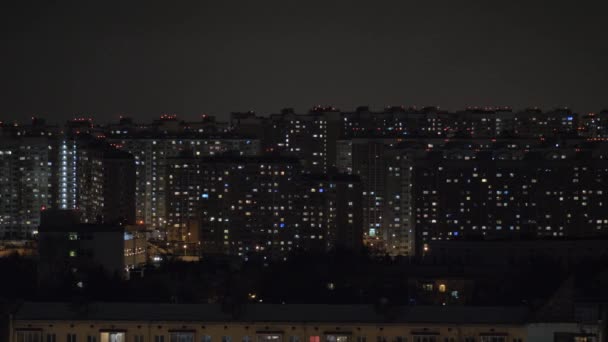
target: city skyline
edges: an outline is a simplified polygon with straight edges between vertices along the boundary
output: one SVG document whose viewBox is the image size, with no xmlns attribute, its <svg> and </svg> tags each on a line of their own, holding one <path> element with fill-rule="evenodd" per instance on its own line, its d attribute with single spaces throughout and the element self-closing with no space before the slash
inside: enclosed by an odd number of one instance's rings
<svg viewBox="0 0 608 342">
<path fill-rule="evenodd" d="M 27 342 L 608 342 L 608 48 L 605 25 L 608 2 L 440 0 L 436 1 L 366 0 L 163 1 L 159 0 L 59 1 L 0 1 L 0 327 L 0 341 Z"/>
<path fill-rule="evenodd" d="M 384 113 L 399 110 L 405 115 L 430 111 L 447 114 L 455 114 L 469 112 L 502 113 L 508 112 L 515 113 L 538 112 L 542 113 L 559 112 L 569 112 L 573 115 L 578 116 L 596 115 L 608 113 L 608 107 L 590 111 L 579 111 L 568 106 L 550 106 L 546 107 L 534 106 L 515 107 L 508 105 L 475 105 L 453 108 L 430 105 L 416 105 L 392 104 L 384 106 L 357 105 L 350 107 L 340 107 L 329 104 L 314 104 L 301 109 L 292 106 L 278 107 L 272 110 L 262 112 L 253 110 L 237 111 L 230 111 L 219 116 L 208 113 L 194 114 L 190 113 L 183 115 L 172 111 L 148 113 L 149 116 L 139 118 L 125 113 L 119 113 L 99 120 L 99 116 L 92 113 L 77 113 L 66 116 L 65 120 L 51 117 L 40 114 L 32 114 L 31 116 L 13 120 L 0 120 L 0 124 L 28 124 L 34 121 L 43 120 L 43 124 L 54 125 L 63 125 L 70 122 L 89 122 L 94 125 L 105 126 L 117 123 L 123 120 L 132 120 L 138 123 L 144 124 L 158 120 L 163 120 L 167 119 L 188 122 L 204 121 L 210 119 L 228 123 L 236 114 L 249 114 L 264 118 L 278 115 L 282 115 L 286 112 L 298 115 L 306 115 L 312 112 L 333 111 L 339 113 L 353 113 L 361 111 L 366 111 L 370 113 Z"/>
</svg>

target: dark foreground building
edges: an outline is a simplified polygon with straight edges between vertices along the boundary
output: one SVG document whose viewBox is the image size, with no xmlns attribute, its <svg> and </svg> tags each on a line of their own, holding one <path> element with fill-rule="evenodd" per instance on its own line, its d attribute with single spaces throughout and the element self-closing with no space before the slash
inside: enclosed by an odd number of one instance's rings
<svg viewBox="0 0 608 342">
<path fill-rule="evenodd" d="M 50 210 L 43 213 L 38 242 L 39 263 L 38 267 L 39 281 L 43 284 L 51 286 L 63 280 L 69 274 L 74 277 L 75 282 L 81 281 L 80 276 L 81 272 L 86 270 L 97 269 L 110 275 L 122 275 L 125 263 L 125 240 L 124 227 L 115 225 L 79 223 L 79 213 L 75 211 L 61 210 Z"/>
</svg>

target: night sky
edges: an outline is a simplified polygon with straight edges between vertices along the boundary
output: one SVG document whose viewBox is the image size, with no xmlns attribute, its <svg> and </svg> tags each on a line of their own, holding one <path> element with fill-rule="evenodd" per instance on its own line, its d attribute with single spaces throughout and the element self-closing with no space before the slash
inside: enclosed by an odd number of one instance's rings
<svg viewBox="0 0 608 342">
<path fill-rule="evenodd" d="M 595 111 L 608 107 L 608 30 L 606 1 L 479 1 L 278 1 L 270 0 L 248 1 L 42 1 L 38 2 L 13 0 L 0 3 L 0 119 L 25 120 L 35 114 L 57 123 L 80 114 L 92 115 L 100 122 L 116 120 L 121 113 L 146 121 L 163 113 L 176 113 L 182 118 L 193 119 L 204 113 L 225 117 L 232 111 L 254 110 L 262 115 L 291 106 L 302 112 L 316 104 L 331 104 L 346 110 L 363 104 L 380 109 L 386 105 L 438 105 L 446 109 L 458 109 L 468 105 L 511 105 L 516 108 L 568 106 L 579 111 Z"/>
</svg>

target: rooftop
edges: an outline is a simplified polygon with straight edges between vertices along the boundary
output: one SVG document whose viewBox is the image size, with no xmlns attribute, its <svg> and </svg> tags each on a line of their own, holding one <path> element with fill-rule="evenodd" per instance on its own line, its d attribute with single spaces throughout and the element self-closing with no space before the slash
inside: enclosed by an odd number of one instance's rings
<svg viewBox="0 0 608 342">
<path fill-rule="evenodd" d="M 21 305 L 14 316 L 16 320 L 67 320 L 71 321 L 94 320 L 135 321 L 176 321 L 227 322 L 302 322 L 335 323 L 343 322 L 356 323 L 446 323 L 461 324 L 465 323 L 478 324 L 511 324 L 524 323 L 528 317 L 528 309 L 521 307 L 476 307 L 454 306 L 411 306 L 395 307 L 381 312 L 372 306 L 358 305 L 290 304 L 286 305 L 264 304 L 253 304 L 245 305 L 236 310 L 223 310 L 222 305 L 216 304 L 169 304 L 147 303 L 92 303 L 80 305 L 65 303 L 41 303 L 27 302 Z"/>
</svg>

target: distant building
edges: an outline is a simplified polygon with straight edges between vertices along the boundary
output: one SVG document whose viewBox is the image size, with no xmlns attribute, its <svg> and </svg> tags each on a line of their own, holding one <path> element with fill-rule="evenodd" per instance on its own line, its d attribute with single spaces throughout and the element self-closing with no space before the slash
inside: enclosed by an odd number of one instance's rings
<svg viewBox="0 0 608 342">
<path fill-rule="evenodd" d="M 279 115 L 275 115 L 271 116 L 272 124 L 276 128 L 275 133 L 281 138 L 277 144 L 276 148 L 276 152 L 288 156 L 293 156 L 297 158 L 302 162 L 304 172 L 322 174 L 327 172 L 330 161 L 328 159 L 328 131 L 327 121 L 322 113 L 312 113 L 304 115 L 297 115 L 290 111 L 285 111 Z"/>
<path fill-rule="evenodd" d="M 366 139 L 340 140 L 338 144 L 338 170 L 361 177 L 363 201 L 363 235 L 365 243 L 377 253 L 395 256 L 405 256 L 423 253 L 428 243 L 435 240 L 516 238 L 525 237 L 569 237 L 602 236 L 607 234 L 606 220 L 603 214 L 605 191 L 602 186 L 608 175 L 608 145 L 602 142 L 588 141 L 580 138 L 568 139 L 492 139 L 397 139 L 376 138 Z"/>
<path fill-rule="evenodd" d="M 64 137 L 59 141 L 58 154 L 58 164 L 57 177 L 58 181 L 57 194 L 57 208 L 64 210 L 73 210 L 77 208 L 78 184 L 78 163 L 77 152 L 78 154 L 77 141 L 70 139 Z"/>
<path fill-rule="evenodd" d="M 134 156 L 136 173 L 135 197 L 136 222 L 157 229 L 162 237 L 166 237 L 168 220 L 166 207 L 167 195 L 166 188 L 167 180 L 167 159 L 178 156 L 182 150 L 192 150 L 195 156 L 209 156 L 232 151 L 244 155 L 257 155 L 261 152 L 259 140 L 223 134 L 216 136 L 200 133 L 194 127 L 187 131 L 171 116 L 161 118 L 155 125 L 135 130 L 113 128 L 108 134 L 108 141 L 118 148 L 128 152 Z"/>
<path fill-rule="evenodd" d="M 214 253 L 245 256 L 249 254 L 258 254 L 273 257 L 284 255 L 311 240 L 320 245 L 324 244 L 325 231 L 315 229 L 314 232 L 304 231 L 299 219 L 299 198 L 297 178 L 302 170 L 297 159 L 274 157 L 243 157 L 219 156 L 202 158 L 200 162 L 201 182 L 200 196 L 201 224 L 201 248 L 204 253 Z"/>
<path fill-rule="evenodd" d="M 344 250 L 358 253 L 362 247 L 362 195 L 360 179 L 356 176 L 341 174 L 330 174 L 328 175 L 303 177 L 301 180 L 299 206 L 300 218 L 303 232 L 322 231 L 325 235 L 326 250 Z"/>
<path fill-rule="evenodd" d="M 201 165 L 195 157 L 193 151 L 183 151 L 180 155 L 167 161 L 167 167 L 168 167 L 166 204 L 167 212 L 167 241 L 174 242 L 192 248 L 196 251 L 200 240 L 200 232 L 202 221 L 202 213 L 200 205 L 202 198 L 203 175 L 201 173 Z"/>
<path fill-rule="evenodd" d="M 19 133 L 19 135 L 0 137 L 0 238 L 7 239 L 29 239 L 35 234 L 40 223 L 40 211 L 54 206 L 56 200 L 54 196 L 57 186 L 57 144 L 53 137 L 42 135 L 35 136 Z"/>
<path fill-rule="evenodd" d="M 218 156 L 227 153 L 248 157 L 264 155 L 297 160 L 297 172 L 292 175 L 300 187 L 309 187 L 302 175 L 325 175 L 328 182 L 336 171 L 358 177 L 360 182 L 362 239 L 377 255 L 410 256 L 423 252 L 428 242 L 451 239 L 522 237 L 527 235 L 544 237 L 593 236 L 604 234 L 608 220 L 603 216 L 606 151 L 608 112 L 580 114 L 564 107 L 546 111 L 536 108 L 515 111 L 509 107 L 473 106 L 453 112 L 434 107 L 389 106 L 376 111 L 364 106 L 345 112 L 331 106 L 316 106 L 303 114 L 288 107 L 275 114 L 260 116 L 253 112 L 232 113 L 229 121 L 223 122 L 204 114 L 197 121 L 182 121 L 174 114 L 164 114 L 154 122 L 141 124 L 122 116 L 119 122 L 104 126 L 94 125 L 92 118 L 80 117 L 67 122 L 61 136 L 59 127 L 47 125 L 43 120 L 34 117 L 31 124 L 0 123 L 0 238 L 25 239 L 34 235 L 40 222 L 40 210 L 54 208 L 80 210 L 83 222 L 136 223 L 154 229 L 156 237 L 180 244 L 185 251 L 199 247 L 205 211 L 193 209 L 206 205 L 200 195 L 209 184 L 198 162 L 187 168 L 174 161 L 184 151 L 191 151 L 194 158 Z M 324 201 L 333 206 L 335 193 L 308 195 L 308 204 L 294 184 L 282 185 L 297 201 L 298 211 L 323 215 Z M 329 233 L 319 245 L 331 246 L 332 219 L 320 223 Z M 279 248 L 289 250 L 289 240 L 280 239 L 285 245 Z M 314 221 L 304 221 L 309 231 Z"/>
<path fill-rule="evenodd" d="M 200 241 L 200 247 L 203 253 L 236 255 L 246 257 L 250 255 L 260 255 L 272 257 L 282 257 L 298 249 L 320 251 L 336 248 L 359 250 L 361 239 L 361 206 L 360 183 L 357 177 L 342 175 L 318 176 L 305 176 L 301 174 L 302 167 L 298 160 L 293 158 L 271 156 L 263 157 L 248 157 L 229 155 L 197 158 L 190 152 L 169 161 L 167 208 L 169 221 L 168 234 L 169 240 L 185 246 Z"/>
<path fill-rule="evenodd" d="M 234 132 L 240 134 L 247 134 L 262 140 L 263 152 L 299 158 L 303 167 L 303 172 L 317 174 L 325 173 L 336 164 L 336 141 L 340 135 L 339 127 L 340 114 L 338 110 L 332 107 L 315 107 L 307 114 L 296 114 L 292 108 L 283 109 L 280 114 L 272 114 L 267 117 L 256 116 L 254 112 L 244 113 L 233 113 L 231 117 L 231 125 Z"/>
<path fill-rule="evenodd" d="M 79 144 L 77 154 L 77 162 L 76 207 L 82 214 L 82 221 L 86 223 L 135 224 L 135 183 L 136 177 L 135 164 L 133 155 L 110 146 L 105 143 L 92 142 Z"/>
<path fill-rule="evenodd" d="M 411 199 L 409 181 L 411 181 L 411 170 L 407 167 L 402 167 L 400 159 L 392 158 L 391 149 L 395 139 L 356 139 L 346 145 L 342 140 L 338 149 L 339 171 L 351 173 L 360 177 L 362 190 L 363 240 L 372 251 L 379 254 L 387 254 L 391 256 L 408 256 L 414 254 L 414 233 L 411 215 L 413 203 Z"/>
<path fill-rule="evenodd" d="M 517 113 L 515 117 L 516 120 L 515 135 L 525 137 L 549 137 L 562 135 L 571 136 L 576 136 L 578 129 L 579 119 L 577 114 L 566 108 L 558 108 L 551 111 L 544 112 L 537 108 L 531 108 Z"/>
<path fill-rule="evenodd" d="M 512 147 L 498 148 L 477 151 L 462 149 L 445 149 L 427 153 L 424 157 L 409 161 L 412 172 L 411 194 L 415 209 L 415 229 L 418 243 L 418 252 L 423 253 L 429 241 L 478 238 L 489 239 L 513 237 L 588 237 L 608 234 L 608 221 L 605 217 L 606 195 L 602 185 L 608 181 L 608 161 L 605 148 L 584 145 L 556 147 L 523 147 L 511 143 Z"/>
<path fill-rule="evenodd" d="M 516 240 L 510 239 L 508 240 L 481 240 L 477 241 L 463 240 L 450 241 L 440 240 L 431 241 L 422 261 L 425 264 L 478 266 L 507 268 L 525 265 L 544 264 L 548 263 L 557 264 L 567 269 L 573 269 L 584 263 L 608 257 L 608 240 L 604 239 L 548 239 Z"/>
<path fill-rule="evenodd" d="M 580 117 L 579 122 L 579 135 L 586 137 L 593 139 L 608 139 L 608 110 L 604 110 L 598 113 L 589 113 Z"/>
</svg>

